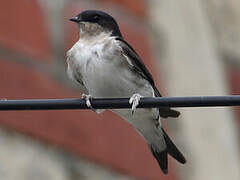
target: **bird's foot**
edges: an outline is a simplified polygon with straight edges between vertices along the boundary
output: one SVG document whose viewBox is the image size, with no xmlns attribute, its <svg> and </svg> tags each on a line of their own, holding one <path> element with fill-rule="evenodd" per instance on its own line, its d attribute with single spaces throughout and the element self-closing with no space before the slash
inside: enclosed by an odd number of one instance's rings
<svg viewBox="0 0 240 180">
<path fill-rule="evenodd" d="M 135 113 L 137 107 L 139 104 L 139 102 L 142 96 L 141 95 L 136 93 L 137 94 L 133 94 L 129 100 L 129 104 L 131 105 L 132 103 L 132 109 L 131 107 L 132 111 L 132 114 L 134 114 L 134 111 Z"/>
<path fill-rule="evenodd" d="M 87 95 L 83 93 L 82 96 L 83 99 L 85 99 L 87 107 L 89 108 L 94 112 L 98 113 L 99 114 L 105 111 L 104 109 L 94 109 L 92 106 L 90 100 L 91 102 L 92 96 L 91 95 Z"/>
<path fill-rule="evenodd" d="M 92 106 L 90 101 L 92 98 L 92 96 L 91 95 L 87 95 L 83 93 L 82 96 L 82 97 L 86 102 L 87 107 L 91 109 L 91 110 L 95 112 L 95 110 Z"/>
</svg>

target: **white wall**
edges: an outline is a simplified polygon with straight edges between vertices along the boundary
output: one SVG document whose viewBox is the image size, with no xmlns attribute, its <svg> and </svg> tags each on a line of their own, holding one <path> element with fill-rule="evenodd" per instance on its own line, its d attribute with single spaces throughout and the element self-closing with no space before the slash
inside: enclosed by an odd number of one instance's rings
<svg viewBox="0 0 240 180">
<path fill-rule="evenodd" d="M 217 44 L 217 39 L 210 23 L 210 19 L 206 11 L 206 4 L 203 5 L 201 0 L 160 0 L 162 1 L 153 0 L 149 2 L 149 11 L 150 15 L 149 19 L 152 24 L 153 31 L 156 37 L 154 37 L 156 48 L 156 59 L 159 59 L 159 69 L 164 88 L 169 96 L 217 95 L 223 95 L 228 94 L 228 90 L 224 68 L 224 64 L 221 59 Z M 231 108 L 181 108 L 182 115 L 179 120 L 169 120 L 171 124 L 176 124 L 168 130 L 173 129 L 173 134 L 181 145 L 188 161 L 186 165 L 179 166 L 179 173 L 183 180 L 201 180 L 205 179 L 218 180 L 225 180 L 227 179 L 236 180 L 240 179 L 239 149 L 238 148 L 235 120 Z"/>
</svg>

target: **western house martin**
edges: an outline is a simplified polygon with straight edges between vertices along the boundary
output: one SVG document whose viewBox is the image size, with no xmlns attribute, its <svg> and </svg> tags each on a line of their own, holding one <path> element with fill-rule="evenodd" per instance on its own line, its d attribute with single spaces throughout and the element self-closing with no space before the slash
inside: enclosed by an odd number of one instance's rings
<svg viewBox="0 0 240 180">
<path fill-rule="evenodd" d="M 102 98 L 130 98 L 129 102 L 132 106 L 132 109 L 112 109 L 111 111 L 119 115 L 133 126 L 142 136 L 146 141 L 153 155 L 156 159 L 164 174 L 168 174 L 168 154 L 183 164 L 187 161 L 177 148 L 163 129 L 160 118 L 164 118 L 171 117 L 175 118 L 179 116 L 179 112 L 168 107 L 139 109 L 135 110 L 141 97 L 161 97 L 160 93 L 156 87 L 152 76 L 136 52 L 124 39 L 114 18 L 105 12 L 94 10 L 87 10 L 70 19 L 78 25 L 80 33 L 80 38 L 67 53 L 68 73 L 69 77 L 79 84 L 87 105 L 95 111 L 100 113 L 103 110 L 95 110 L 91 106 L 90 101 L 91 97 Z"/>
</svg>

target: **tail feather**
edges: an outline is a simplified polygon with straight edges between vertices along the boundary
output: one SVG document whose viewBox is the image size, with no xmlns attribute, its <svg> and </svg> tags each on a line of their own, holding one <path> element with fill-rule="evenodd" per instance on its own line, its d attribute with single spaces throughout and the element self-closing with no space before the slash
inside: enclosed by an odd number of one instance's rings
<svg viewBox="0 0 240 180">
<path fill-rule="evenodd" d="M 160 167 L 164 174 L 167 174 L 168 172 L 168 159 L 167 155 L 169 154 L 179 162 L 183 164 L 186 163 L 186 159 L 185 158 L 182 154 L 177 148 L 175 144 L 174 144 L 166 133 L 162 127 L 162 131 L 163 135 L 166 145 L 166 149 L 163 151 L 159 151 L 156 145 L 155 146 L 153 142 L 150 146 L 149 146 L 151 150 L 153 155 L 156 159 L 157 160 Z"/>
<path fill-rule="evenodd" d="M 162 127 L 162 130 L 163 134 L 167 147 L 167 152 L 174 158 L 179 162 L 183 164 L 186 163 L 186 160 L 182 153 L 180 152 L 176 146 L 172 141 L 164 130 Z"/>
<path fill-rule="evenodd" d="M 153 155 L 156 159 L 157 160 L 160 167 L 164 174 L 167 174 L 168 172 L 168 163 L 167 152 L 166 150 L 161 152 L 155 151 L 157 150 L 153 147 L 155 146 L 152 146 L 150 147 Z"/>
</svg>

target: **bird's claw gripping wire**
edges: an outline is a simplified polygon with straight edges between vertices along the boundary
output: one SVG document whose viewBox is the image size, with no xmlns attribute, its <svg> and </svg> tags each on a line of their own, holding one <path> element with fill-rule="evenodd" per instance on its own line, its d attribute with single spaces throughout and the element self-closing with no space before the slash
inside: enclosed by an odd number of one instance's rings
<svg viewBox="0 0 240 180">
<path fill-rule="evenodd" d="M 129 104 L 132 105 L 132 109 L 131 107 L 132 111 L 132 114 L 134 114 L 134 111 L 135 113 L 137 107 L 139 104 L 139 102 L 142 96 L 139 94 L 133 94 L 129 100 Z"/>
<path fill-rule="evenodd" d="M 82 94 L 82 97 L 86 102 L 87 107 L 91 109 L 91 110 L 95 112 L 96 111 L 92 106 L 90 101 L 92 98 L 92 96 L 90 95 Z"/>
<path fill-rule="evenodd" d="M 82 96 L 82 97 L 86 102 L 87 107 L 89 108 L 94 112 L 98 113 L 99 114 L 105 111 L 104 109 L 94 109 L 92 106 L 90 100 L 91 102 L 92 96 L 91 95 L 87 95 L 83 93 Z"/>
</svg>

